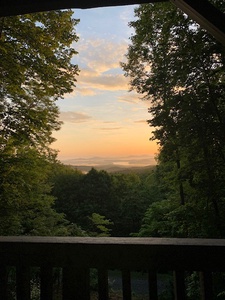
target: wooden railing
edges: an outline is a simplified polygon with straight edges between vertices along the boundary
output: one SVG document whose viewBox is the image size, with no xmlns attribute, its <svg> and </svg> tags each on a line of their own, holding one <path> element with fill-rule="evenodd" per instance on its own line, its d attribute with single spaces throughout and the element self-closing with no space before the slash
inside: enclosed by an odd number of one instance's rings
<svg viewBox="0 0 225 300">
<path fill-rule="evenodd" d="M 186 271 L 195 271 L 200 272 L 201 294 L 200 298 L 206 300 L 213 300 L 213 293 L 212 276 L 213 272 L 225 272 L 225 240 L 185 239 L 139 238 L 101 238 L 37 237 L 0 237 L 0 300 L 9 300 L 9 287 L 12 288 L 12 281 L 9 277 L 9 269 L 15 268 L 15 291 L 17 300 L 31 300 L 30 276 L 32 267 L 38 267 L 40 275 L 40 300 L 53 300 L 53 268 L 60 268 L 62 272 L 62 295 L 60 299 L 67 300 L 84 300 L 90 299 L 89 269 L 93 268 L 98 270 L 98 299 L 103 300 L 109 299 L 108 276 L 108 270 L 121 270 L 122 274 L 123 300 L 132 299 L 130 272 L 135 270 L 148 272 L 149 299 L 158 299 L 157 276 L 159 272 L 174 271 L 174 299 L 186 300 L 186 293 L 184 275 Z"/>
</svg>

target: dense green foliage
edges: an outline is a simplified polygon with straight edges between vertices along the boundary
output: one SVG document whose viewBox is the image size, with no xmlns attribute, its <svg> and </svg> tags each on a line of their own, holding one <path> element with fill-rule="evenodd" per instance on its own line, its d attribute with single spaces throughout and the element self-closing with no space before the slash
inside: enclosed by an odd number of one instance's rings
<svg viewBox="0 0 225 300">
<path fill-rule="evenodd" d="M 78 67 L 72 64 L 71 60 L 76 51 L 70 45 L 78 40 L 75 29 L 77 21 L 72 18 L 72 11 L 65 10 L 10 17 L 0 18 L 0 235 L 69 235 L 80 230 L 66 221 L 63 214 L 59 214 L 53 209 L 54 197 L 50 196 L 51 186 L 48 179 L 50 175 L 52 167 L 55 163 L 55 152 L 48 147 L 53 142 L 52 131 L 60 129 L 59 112 L 55 102 L 66 93 L 71 92 L 75 84 Z"/>
<path fill-rule="evenodd" d="M 135 10 L 136 20 L 130 23 L 135 32 L 131 38 L 131 42 L 127 54 L 127 62 L 122 64 L 127 76 L 131 78 L 131 88 L 142 94 L 143 98 L 152 101 L 149 109 L 150 117 L 149 124 L 154 127 L 153 138 L 158 141 L 160 149 L 158 160 L 158 173 L 162 187 L 165 192 L 165 199 L 150 206 L 146 214 L 140 234 L 147 236 L 208 237 L 225 237 L 225 184 L 225 80 L 225 48 L 213 39 L 209 34 L 170 3 L 142 5 Z M 225 4 L 215 0 L 214 3 L 224 12 Z"/>
<path fill-rule="evenodd" d="M 130 233 L 137 233 L 140 227 L 142 219 L 146 210 L 153 201 L 161 198 L 160 192 L 150 179 L 153 175 L 151 173 L 142 177 L 135 174 L 110 174 L 103 170 L 99 171 L 92 169 L 85 175 L 80 172 L 69 167 L 62 166 L 55 173 L 52 179 L 53 186 L 52 195 L 56 198 L 55 205 L 56 212 L 63 212 L 70 222 L 75 223 L 88 232 L 98 232 L 97 228 L 93 229 L 93 220 L 96 225 L 107 225 L 105 229 L 109 228 L 112 236 L 129 236 Z M 99 234 L 110 233 L 103 228 Z"/>
<path fill-rule="evenodd" d="M 71 59 L 76 52 L 71 46 L 72 42 L 76 42 L 78 38 L 75 31 L 75 26 L 78 22 L 72 18 L 72 11 L 56 11 L 19 16 L 0 18 L 0 100 L 0 117 L 1 121 L 0 132 L 0 150 L 2 151 L 7 147 L 32 146 L 42 151 L 48 147 L 53 140 L 51 134 L 53 130 L 59 129 L 60 125 L 58 118 L 59 113 L 55 101 L 60 98 L 66 93 L 70 93 L 75 85 L 75 78 L 78 73 L 78 66 L 71 64 Z"/>
<path fill-rule="evenodd" d="M 81 230 L 75 226 L 71 224 L 65 219 L 63 214 L 59 214 L 53 209 L 54 197 L 50 195 L 51 190 L 51 186 L 48 179 L 52 171 L 52 165 L 54 165 L 54 161 L 51 162 L 50 159 L 40 155 L 36 150 L 32 149 L 18 150 L 15 155 L 1 157 L 0 166 L 0 235 L 70 235 L 76 232 L 81 234 Z"/>
</svg>

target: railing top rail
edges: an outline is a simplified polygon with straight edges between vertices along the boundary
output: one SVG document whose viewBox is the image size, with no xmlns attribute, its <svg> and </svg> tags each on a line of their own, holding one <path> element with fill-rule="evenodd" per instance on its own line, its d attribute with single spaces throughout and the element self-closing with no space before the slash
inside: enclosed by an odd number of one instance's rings
<svg viewBox="0 0 225 300">
<path fill-rule="evenodd" d="M 9 265 L 16 265 L 21 262 L 31 266 L 39 266 L 49 264 L 53 266 L 66 266 L 71 264 L 80 267 L 92 268 L 121 269 L 131 269 L 136 270 L 141 269 L 164 270 L 207 270 L 216 271 L 225 270 L 225 240 L 221 239 L 187 239 L 149 238 L 119 238 L 103 237 L 99 238 L 83 237 L 17 237 L 0 237 L 0 264 Z"/>
<path fill-rule="evenodd" d="M 0 244 L 5 243 L 10 243 L 47 244 L 69 244 L 104 245 L 126 245 L 159 246 L 186 246 L 217 247 L 225 247 L 225 239 L 203 239 L 195 238 L 197 239 L 187 238 L 141 238 L 131 237 L 133 238 L 125 237 L 64 237 L 58 237 L 36 236 L 0 236 Z"/>
</svg>

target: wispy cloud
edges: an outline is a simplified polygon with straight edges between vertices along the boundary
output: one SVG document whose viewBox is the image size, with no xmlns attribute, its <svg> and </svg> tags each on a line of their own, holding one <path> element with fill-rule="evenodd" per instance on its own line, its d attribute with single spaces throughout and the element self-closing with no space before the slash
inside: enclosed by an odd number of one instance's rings
<svg viewBox="0 0 225 300">
<path fill-rule="evenodd" d="M 87 69 L 82 71 L 80 78 L 80 82 L 79 82 L 78 86 L 81 87 L 81 85 L 85 85 L 93 89 L 97 89 L 110 91 L 121 90 L 127 90 L 128 88 L 128 80 L 121 74 L 104 74 L 96 72 L 93 72 L 93 70 L 87 70 Z"/>
<path fill-rule="evenodd" d="M 147 124 L 147 120 L 138 120 L 134 121 L 134 123 L 142 123 Z"/>
<path fill-rule="evenodd" d="M 60 120 L 64 122 L 73 123 L 80 123 L 89 121 L 92 117 L 86 114 L 81 112 L 76 112 L 69 111 L 65 112 L 61 112 L 60 115 Z"/>
<path fill-rule="evenodd" d="M 79 55 L 73 59 L 78 59 L 78 63 L 79 65 L 83 64 L 96 71 L 101 73 L 107 71 L 111 69 L 120 68 L 120 62 L 124 60 L 124 55 L 127 51 L 127 43 L 123 42 L 119 42 L 102 39 L 92 39 L 87 40 L 81 39 L 78 45 L 77 43 Z"/>
<path fill-rule="evenodd" d="M 99 130 L 107 131 L 118 130 L 123 129 L 120 127 L 106 127 L 104 128 L 99 128 Z"/>
<path fill-rule="evenodd" d="M 133 92 L 129 92 L 131 93 L 125 93 L 119 97 L 118 96 L 118 101 L 121 102 L 123 102 L 131 104 L 140 104 L 141 101 L 137 93 Z"/>
<path fill-rule="evenodd" d="M 103 123 L 110 124 L 115 124 L 117 122 L 113 121 L 103 121 Z"/>
<path fill-rule="evenodd" d="M 97 93 L 98 92 L 94 89 L 90 87 L 85 87 L 85 86 L 81 84 L 80 86 L 75 88 L 73 92 L 68 95 L 67 94 L 67 98 L 71 98 L 78 95 L 81 96 L 95 96 Z"/>
<path fill-rule="evenodd" d="M 80 68 L 80 73 L 77 79 L 76 87 L 72 95 L 79 94 L 83 96 L 90 95 L 95 95 L 102 91 L 115 91 L 119 90 L 126 91 L 129 89 L 128 86 L 129 83 L 127 78 L 123 75 L 123 72 L 120 66 L 120 62 L 124 59 L 124 54 L 126 53 L 127 45 L 123 40 L 119 42 L 102 39 L 91 39 L 85 40 L 81 38 L 80 42 L 76 45 L 79 55 L 74 56 L 74 63 L 78 64 Z"/>
</svg>

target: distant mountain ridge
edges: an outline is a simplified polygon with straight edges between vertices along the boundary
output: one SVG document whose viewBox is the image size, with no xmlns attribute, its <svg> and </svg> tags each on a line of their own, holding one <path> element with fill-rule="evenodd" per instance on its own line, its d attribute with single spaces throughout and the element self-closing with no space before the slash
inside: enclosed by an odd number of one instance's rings
<svg viewBox="0 0 225 300">
<path fill-rule="evenodd" d="M 88 173 L 92 168 L 94 168 L 99 171 L 102 170 L 103 170 L 109 173 L 124 173 L 122 174 L 133 173 L 140 174 L 144 173 L 149 172 L 155 169 L 155 165 L 143 166 L 139 166 L 135 167 L 131 166 L 115 165 L 111 164 L 110 165 L 106 165 L 88 166 L 80 166 L 68 165 L 74 169 L 76 169 L 84 173 Z"/>
<path fill-rule="evenodd" d="M 131 155 L 129 156 L 124 156 L 100 157 L 96 156 L 90 157 L 82 157 L 66 159 L 61 160 L 64 164 L 68 165 L 79 166 L 92 166 L 96 168 L 98 167 L 107 166 L 129 167 L 143 167 L 156 164 L 155 155 Z"/>
</svg>

